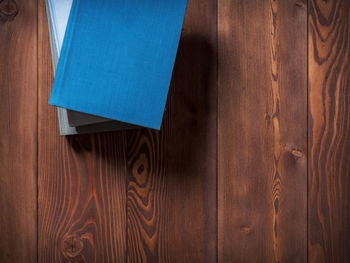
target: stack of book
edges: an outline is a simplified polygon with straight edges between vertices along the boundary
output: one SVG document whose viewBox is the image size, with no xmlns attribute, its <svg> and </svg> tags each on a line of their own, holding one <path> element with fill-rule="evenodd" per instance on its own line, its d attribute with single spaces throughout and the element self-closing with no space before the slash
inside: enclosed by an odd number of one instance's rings
<svg viewBox="0 0 350 263">
<path fill-rule="evenodd" d="M 147 127 L 155 129 L 160 129 L 181 31 L 187 0 L 46 0 L 52 60 L 55 77 L 50 97 L 49 104 L 57 107 L 60 135 L 66 135 L 110 131 L 140 127 Z"/>
</svg>

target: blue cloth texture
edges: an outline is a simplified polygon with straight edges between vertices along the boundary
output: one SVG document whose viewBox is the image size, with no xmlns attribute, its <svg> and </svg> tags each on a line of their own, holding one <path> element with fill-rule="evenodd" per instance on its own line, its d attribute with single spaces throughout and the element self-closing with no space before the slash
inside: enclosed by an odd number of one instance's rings
<svg viewBox="0 0 350 263">
<path fill-rule="evenodd" d="M 52 105 L 146 127 L 160 129 L 181 31 L 187 0 L 73 0 L 72 6 L 66 30 L 49 103 Z"/>
</svg>

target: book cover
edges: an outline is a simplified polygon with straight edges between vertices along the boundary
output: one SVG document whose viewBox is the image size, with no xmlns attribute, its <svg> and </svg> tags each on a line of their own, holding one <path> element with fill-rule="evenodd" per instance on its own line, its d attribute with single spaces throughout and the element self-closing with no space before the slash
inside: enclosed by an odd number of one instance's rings
<svg viewBox="0 0 350 263">
<path fill-rule="evenodd" d="M 63 43 L 49 104 L 73 110 L 103 117 L 127 123 L 158 129 L 160 128 L 180 36 L 187 0 L 135 0 L 131 1 L 113 0 L 74 0 Z"/>
<path fill-rule="evenodd" d="M 107 121 L 103 118 L 100 119 L 99 123 L 95 118 L 93 126 L 90 122 L 85 121 L 86 119 L 91 120 L 91 117 L 96 117 L 87 114 L 71 111 L 61 108 L 57 108 L 58 118 L 59 123 L 60 135 L 72 135 L 77 134 L 101 132 L 121 130 L 125 129 L 136 128 L 135 126 L 129 125 L 115 121 Z M 46 0 L 46 8 L 48 20 L 50 46 L 52 59 L 53 71 L 54 73 L 56 70 L 59 54 L 63 41 L 64 33 L 69 14 L 72 1 L 70 0 Z M 76 127 L 69 124 L 69 118 L 74 114 L 75 121 L 86 123 L 85 125 L 77 125 Z M 61 26 L 57 27 L 58 22 Z M 56 16 L 56 20 L 52 18 Z M 56 29 L 60 27 L 60 30 Z"/>
<path fill-rule="evenodd" d="M 52 54 L 53 68 L 54 72 L 56 71 L 57 63 L 63 42 L 64 37 L 69 16 L 72 4 L 72 0 L 47 0 L 46 3 L 50 36 Z M 67 110 L 63 108 L 58 108 L 58 116 L 65 116 L 65 119 L 59 119 L 59 123 L 60 127 L 88 125 L 96 123 L 111 121 L 111 120 L 104 118 L 78 112 Z"/>
</svg>

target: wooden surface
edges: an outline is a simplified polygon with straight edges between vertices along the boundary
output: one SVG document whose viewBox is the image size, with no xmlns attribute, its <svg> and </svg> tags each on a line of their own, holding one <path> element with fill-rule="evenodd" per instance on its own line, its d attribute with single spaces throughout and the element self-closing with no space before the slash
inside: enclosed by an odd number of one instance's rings
<svg viewBox="0 0 350 263">
<path fill-rule="evenodd" d="M 0 7 L 0 262 L 350 262 L 350 28 L 350 0 L 321 1 L 311 0 L 284 1 L 264 0 L 239 1 L 211 0 L 189 0 L 162 128 L 160 132 L 147 129 L 65 137 L 58 136 L 56 109 L 47 104 L 53 79 L 44 0 L 2 0 Z"/>
<path fill-rule="evenodd" d="M 38 40 L 38 99 L 38 160 L 38 262 L 123 262 L 126 258 L 126 189 L 127 185 L 126 150 L 126 136 L 124 132 L 65 137 L 58 134 L 56 109 L 47 104 L 53 79 L 45 6 L 45 1 L 38 1 L 38 8 Z"/>
<path fill-rule="evenodd" d="M 37 0 L 25 0 L 16 4 L 4 2 L 0 3 L 0 230 L 0 262 L 35 262 L 37 258 L 37 137 L 37 19 Z"/>
<path fill-rule="evenodd" d="M 338 1 L 327 2 L 310 1 L 309 11 L 309 103 L 309 183 L 309 256 L 310 262 L 350 262 L 350 256 L 350 133 L 350 1 Z"/>
<path fill-rule="evenodd" d="M 215 262 L 217 256 L 216 247 L 216 157 L 216 61 L 216 2 L 212 0 L 193 0 L 189 2 L 176 62 L 166 111 L 161 132 L 144 129 L 127 132 L 127 156 L 128 178 L 127 207 L 127 256 L 129 262 Z"/>
<path fill-rule="evenodd" d="M 307 223 L 307 162 L 306 158 L 307 144 L 307 19 L 307 7 L 303 4 L 297 5 L 291 1 L 231 1 L 219 0 L 218 30 L 219 34 L 219 63 L 218 166 L 218 225 L 219 262 L 256 262 L 258 257 L 268 262 L 305 262 L 307 257 L 306 239 Z"/>
</svg>

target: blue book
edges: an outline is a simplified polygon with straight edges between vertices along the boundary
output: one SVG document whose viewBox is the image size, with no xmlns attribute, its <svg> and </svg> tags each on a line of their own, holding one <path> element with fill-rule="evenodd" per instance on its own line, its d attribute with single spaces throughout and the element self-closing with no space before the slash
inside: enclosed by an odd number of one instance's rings
<svg viewBox="0 0 350 263">
<path fill-rule="evenodd" d="M 57 108 L 59 127 L 61 135 L 67 135 L 98 132 L 111 131 L 125 129 L 136 128 L 136 126 L 129 125 L 119 122 L 96 116 L 73 111 L 62 108 Z M 61 49 L 72 4 L 72 0 L 46 0 L 46 2 L 50 41 L 53 68 L 53 72 L 55 73 L 57 66 L 58 59 Z"/>
<path fill-rule="evenodd" d="M 187 0 L 134 0 L 130 1 L 120 0 L 73 0 L 72 7 L 58 64 L 49 104 L 60 107 L 132 124 L 156 129 L 160 128 L 180 36 Z"/>
<path fill-rule="evenodd" d="M 121 122 L 113 121 L 103 118 L 68 110 L 61 108 L 57 108 L 59 127 L 61 135 L 68 135 L 99 132 L 112 131 L 136 128 L 136 126 L 126 124 Z M 68 19 L 71 7 L 72 0 L 46 0 L 49 33 L 52 58 L 53 70 L 55 72 L 59 55 L 62 45 Z M 79 125 L 73 125 L 70 123 L 79 123 Z"/>
</svg>

